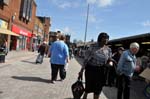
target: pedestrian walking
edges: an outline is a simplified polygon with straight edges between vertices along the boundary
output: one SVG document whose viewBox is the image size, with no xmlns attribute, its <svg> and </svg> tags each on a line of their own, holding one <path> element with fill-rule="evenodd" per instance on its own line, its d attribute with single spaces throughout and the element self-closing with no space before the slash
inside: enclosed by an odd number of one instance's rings
<svg viewBox="0 0 150 99">
<path fill-rule="evenodd" d="M 32 52 L 36 51 L 37 47 L 36 49 L 36 43 L 34 43 L 36 42 L 32 43 Z"/>
<path fill-rule="evenodd" d="M 45 54 L 45 57 L 48 57 L 49 46 L 46 42 Z"/>
<path fill-rule="evenodd" d="M 69 47 L 69 59 L 71 60 L 73 57 L 73 51 L 72 47 Z"/>
<path fill-rule="evenodd" d="M 79 73 L 80 78 L 81 77 L 83 73 L 84 69 L 85 71 L 85 92 L 83 98 L 83 99 L 87 99 L 88 93 L 94 93 L 93 95 L 94 99 L 99 99 L 100 94 L 102 90 L 103 86 L 105 86 L 106 82 L 106 77 L 105 72 L 107 68 L 105 68 L 109 65 L 113 66 L 111 58 L 112 54 L 111 50 L 107 45 L 109 39 L 109 35 L 107 33 L 103 32 L 101 33 L 100 33 L 98 37 L 97 42 L 96 44 L 89 48 L 90 49 L 86 51 L 84 64 L 81 69 Z"/>
<path fill-rule="evenodd" d="M 51 83 L 55 83 L 54 82 L 57 78 L 58 70 L 59 72 L 60 79 L 61 81 L 64 80 L 66 77 L 66 72 L 64 67 L 69 61 L 69 50 L 67 44 L 65 42 L 65 37 L 64 35 L 60 35 L 59 40 L 55 41 L 51 46 L 49 50 L 50 61 L 51 65 Z"/>
<path fill-rule="evenodd" d="M 46 47 L 46 42 L 44 41 L 39 47 L 38 51 L 39 55 L 37 56 L 36 63 L 42 63 L 43 61 L 44 56 Z"/>
<path fill-rule="evenodd" d="M 136 55 L 139 50 L 139 46 L 140 47 L 138 43 L 134 42 L 130 44 L 130 48 L 122 53 L 122 54 L 118 63 L 117 70 L 119 76 L 118 77 L 118 86 L 117 99 L 122 99 L 122 95 L 123 97 L 123 99 L 130 99 L 130 83 L 131 77 L 132 77 L 135 70 L 138 71 L 139 71 L 139 67 L 136 66 L 136 58 L 135 53 Z"/>
<path fill-rule="evenodd" d="M 112 58 L 116 61 L 117 64 L 119 60 L 121 55 L 125 49 L 123 47 L 119 47 L 117 50 L 117 52 L 115 52 Z"/>
</svg>

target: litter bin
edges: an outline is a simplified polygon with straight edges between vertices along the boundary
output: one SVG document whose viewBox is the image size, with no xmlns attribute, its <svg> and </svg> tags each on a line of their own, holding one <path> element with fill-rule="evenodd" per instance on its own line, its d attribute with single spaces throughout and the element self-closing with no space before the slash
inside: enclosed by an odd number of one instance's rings
<svg viewBox="0 0 150 99">
<path fill-rule="evenodd" d="M 4 48 L 0 48 L 0 63 L 4 63 L 5 61 L 5 55 Z"/>
</svg>

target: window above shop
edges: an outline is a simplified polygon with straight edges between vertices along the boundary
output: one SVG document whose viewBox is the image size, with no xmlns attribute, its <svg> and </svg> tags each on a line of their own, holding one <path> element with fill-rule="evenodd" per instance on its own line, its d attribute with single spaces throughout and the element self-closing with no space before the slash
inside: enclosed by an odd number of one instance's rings
<svg viewBox="0 0 150 99">
<path fill-rule="evenodd" d="M 31 22 L 32 12 L 33 7 L 32 9 L 33 4 L 33 0 L 22 0 L 21 2 L 20 15 L 20 19 L 24 18 L 23 19 L 23 22 L 24 20 L 27 24 L 30 20 Z"/>
</svg>

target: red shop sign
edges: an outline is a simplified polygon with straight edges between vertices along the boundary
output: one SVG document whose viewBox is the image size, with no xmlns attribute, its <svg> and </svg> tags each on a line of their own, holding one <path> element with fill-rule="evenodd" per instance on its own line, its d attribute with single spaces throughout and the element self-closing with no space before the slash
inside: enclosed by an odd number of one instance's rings
<svg viewBox="0 0 150 99">
<path fill-rule="evenodd" d="M 28 37 L 32 37 L 32 33 L 26 30 L 22 29 L 15 25 L 12 25 L 12 31 L 18 34 L 20 34 Z"/>
</svg>

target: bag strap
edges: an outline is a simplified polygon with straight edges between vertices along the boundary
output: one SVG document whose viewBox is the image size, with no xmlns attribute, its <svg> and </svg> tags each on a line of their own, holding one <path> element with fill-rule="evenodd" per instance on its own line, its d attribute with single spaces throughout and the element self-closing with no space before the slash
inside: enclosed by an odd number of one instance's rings
<svg viewBox="0 0 150 99">
<path fill-rule="evenodd" d="M 86 65 L 91 58 L 91 56 L 93 52 L 93 50 L 92 52 L 93 48 L 91 48 L 90 53 L 88 56 L 88 58 L 84 60 L 84 64 L 82 65 L 86 66 Z"/>
<path fill-rule="evenodd" d="M 79 75 L 77 79 L 77 81 L 82 81 L 83 79 L 83 77 Z"/>
</svg>

